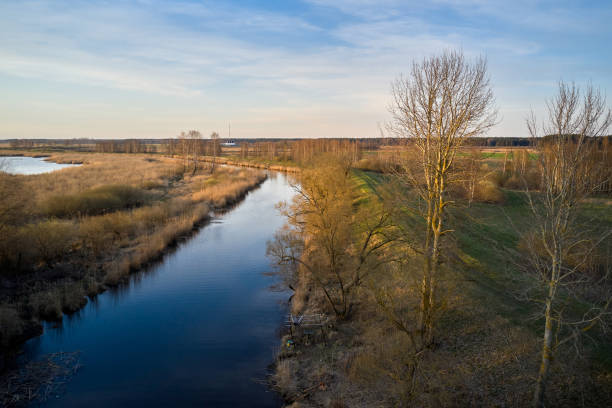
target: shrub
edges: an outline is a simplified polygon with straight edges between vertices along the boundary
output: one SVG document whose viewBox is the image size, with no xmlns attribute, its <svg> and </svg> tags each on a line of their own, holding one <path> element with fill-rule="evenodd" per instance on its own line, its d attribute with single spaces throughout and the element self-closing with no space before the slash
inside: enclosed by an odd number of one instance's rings
<svg viewBox="0 0 612 408">
<path fill-rule="evenodd" d="M 14 308 L 2 305 L 0 307 L 0 346 L 5 347 L 10 344 L 11 340 L 19 336 L 23 333 L 24 325 L 17 312 Z"/>
<path fill-rule="evenodd" d="M 482 181 L 477 184 L 474 195 L 476 201 L 492 203 L 501 203 L 504 201 L 505 197 L 504 193 L 491 181 Z"/>
<path fill-rule="evenodd" d="M 97 215 L 122 209 L 136 207 L 145 203 L 147 196 L 146 192 L 142 189 L 126 185 L 107 185 L 75 194 L 53 196 L 46 200 L 42 205 L 43 211 L 47 215 L 61 218 L 72 217 L 79 215 Z"/>
<path fill-rule="evenodd" d="M 62 317 L 62 294 L 59 290 L 55 289 L 47 291 L 35 293 L 30 296 L 29 303 L 35 316 L 43 319 L 52 320 L 60 320 Z"/>
<path fill-rule="evenodd" d="M 144 181 L 142 187 L 147 190 L 150 190 L 164 187 L 166 185 L 158 181 L 153 180 Z"/>
<path fill-rule="evenodd" d="M 87 303 L 87 299 L 85 297 L 85 291 L 80 283 L 73 283 L 71 284 L 66 284 L 62 289 L 63 294 L 62 301 L 62 308 L 63 312 L 68 313 L 72 313 L 82 308 Z"/>
<path fill-rule="evenodd" d="M 52 265 L 59 259 L 66 255 L 75 241 L 77 229 L 73 222 L 69 221 L 50 220 L 26 226 L 22 231 L 21 238 L 23 245 L 19 246 L 26 251 L 25 256 L 30 258 L 30 264 L 41 263 Z"/>
<path fill-rule="evenodd" d="M 125 277 L 129 275 L 130 269 L 130 260 L 124 257 L 123 259 L 115 261 L 107 270 L 104 280 L 104 283 L 109 286 L 117 286 Z"/>
<path fill-rule="evenodd" d="M 489 173 L 486 177 L 486 180 L 492 183 L 494 186 L 499 187 L 503 186 L 506 181 L 507 177 L 509 176 L 500 170 L 496 171 L 494 171 Z"/>
<path fill-rule="evenodd" d="M 507 179 L 504 184 L 504 187 L 510 189 L 520 189 L 524 188 L 524 183 L 517 175 L 513 175 Z"/>
<path fill-rule="evenodd" d="M 275 372 L 272 379 L 275 388 L 280 394 L 286 398 L 290 398 L 295 396 L 297 392 L 297 383 L 295 379 L 295 374 L 297 370 L 297 362 L 293 359 L 284 359 L 277 362 Z"/>
</svg>

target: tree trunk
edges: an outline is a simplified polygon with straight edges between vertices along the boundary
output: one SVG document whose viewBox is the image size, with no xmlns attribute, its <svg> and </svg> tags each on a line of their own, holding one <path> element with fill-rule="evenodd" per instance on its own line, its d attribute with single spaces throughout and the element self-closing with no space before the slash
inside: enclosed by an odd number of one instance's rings
<svg viewBox="0 0 612 408">
<path fill-rule="evenodd" d="M 428 347 L 433 344 L 434 328 L 434 322 L 435 300 L 437 267 L 439 254 L 438 250 L 439 242 L 439 234 L 436 230 L 434 234 L 434 239 L 432 251 L 429 285 L 428 311 L 428 315 L 426 329 L 425 343 Z"/>
<path fill-rule="evenodd" d="M 552 305 L 556 292 L 557 280 L 559 276 L 560 266 L 560 252 L 557 248 L 552 258 L 552 266 L 551 277 L 549 283 L 549 292 L 546 300 L 545 323 L 544 339 L 542 347 L 542 357 L 534 395 L 534 399 L 533 404 L 535 408 L 544 407 L 545 389 L 551 361 L 553 357 L 552 343 L 553 341 L 553 326 Z"/>
<path fill-rule="evenodd" d="M 542 348 L 542 358 L 538 375 L 534 397 L 533 406 L 536 408 L 544 407 L 545 388 L 549 370 L 551 359 L 552 361 L 552 348 L 551 350 L 553 336 L 552 331 L 551 301 L 550 297 L 548 297 L 546 305 L 546 319 L 544 337 L 544 342 Z"/>
</svg>

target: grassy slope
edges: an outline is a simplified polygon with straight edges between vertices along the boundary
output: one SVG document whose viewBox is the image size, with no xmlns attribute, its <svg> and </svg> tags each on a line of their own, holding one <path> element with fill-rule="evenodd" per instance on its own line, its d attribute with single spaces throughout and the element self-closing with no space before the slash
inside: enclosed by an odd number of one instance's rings
<svg viewBox="0 0 612 408">
<path fill-rule="evenodd" d="M 456 241 L 455 254 L 461 261 L 461 272 L 465 278 L 471 282 L 469 295 L 484 305 L 515 324 L 529 328 L 535 335 L 539 335 L 543 324 L 541 320 L 531 319 L 535 311 L 534 305 L 519 301 L 512 293 L 516 286 L 509 278 L 512 274 L 518 273 L 508 259 L 507 248 L 515 249 L 518 245 L 520 232 L 529 228 L 530 216 L 528 205 L 523 194 L 519 192 L 505 190 L 506 199 L 503 204 L 473 203 L 470 209 L 462 206 L 452 208 L 450 212 L 450 223 L 455 228 L 454 237 Z M 589 347 L 595 361 L 599 363 L 604 371 L 612 371 L 612 339 L 599 335 Z M 584 218 L 598 219 L 600 228 L 612 228 L 612 211 L 609 204 L 602 200 L 595 200 L 585 205 Z M 383 174 L 355 170 L 355 179 L 364 201 L 368 195 L 377 194 L 376 188 L 386 180 Z"/>
</svg>

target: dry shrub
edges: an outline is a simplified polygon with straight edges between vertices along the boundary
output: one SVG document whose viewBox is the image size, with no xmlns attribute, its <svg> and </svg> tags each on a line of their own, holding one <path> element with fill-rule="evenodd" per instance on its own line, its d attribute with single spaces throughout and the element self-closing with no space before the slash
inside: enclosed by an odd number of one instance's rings
<svg viewBox="0 0 612 408">
<path fill-rule="evenodd" d="M 114 236 L 113 231 L 106 228 L 107 226 L 106 220 L 102 217 L 90 217 L 80 220 L 78 233 L 79 239 L 82 244 L 81 249 L 87 252 L 90 256 L 95 257 L 106 252 L 112 248 L 113 240 Z"/>
<path fill-rule="evenodd" d="M 29 300 L 29 304 L 33 312 L 36 317 L 48 320 L 60 320 L 62 317 L 62 294 L 60 289 L 57 288 L 49 290 L 35 293 L 30 296 Z"/>
<path fill-rule="evenodd" d="M 13 339 L 20 336 L 23 332 L 24 328 L 24 323 L 20 318 L 17 311 L 14 308 L 7 305 L 0 305 L 0 327 L 2 328 L 0 331 L 0 346 L 4 347 L 8 346 Z"/>
<path fill-rule="evenodd" d="M 222 208 L 235 203 L 249 191 L 253 186 L 263 182 L 266 178 L 265 174 L 257 173 L 245 174 L 247 173 L 238 173 L 229 180 L 211 185 L 193 193 L 192 198 L 195 202 L 204 201 L 211 203 L 215 207 Z"/>
<path fill-rule="evenodd" d="M 149 157 L 145 155 L 89 154 L 83 153 L 81 154 L 70 154 L 54 155 L 52 160 L 58 160 L 76 162 L 83 162 L 82 166 L 67 168 L 52 172 L 27 177 L 23 179 L 24 188 L 34 194 L 34 202 L 43 203 L 52 196 L 77 194 L 87 190 L 95 189 L 107 185 L 125 185 L 135 187 L 141 187 L 154 184 L 165 185 L 168 178 L 176 178 L 176 160 L 164 158 L 154 162 L 148 161 Z"/>
<path fill-rule="evenodd" d="M 123 258 L 118 260 L 107 266 L 106 270 L 106 274 L 104 278 L 104 284 L 111 286 L 117 286 L 123 279 L 129 275 L 130 269 L 130 260 L 127 258 Z"/>
<path fill-rule="evenodd" d="M 284 359 L 277 362 L 275 372 L 272 378 L 272 383 L 275 389 L 286 399 L 290 399 L 297 394 L 297 382 L 295 376 L 298 364 L 295 359 Z"/>
<path fill-rule="evenodd" d="M 85 292 L 86 296 L 92 298 L 102 291 L 103 289 L 102 285 L 97 281 L 95 277 L 91 276 L 88 276 L 84 278 L 83 283 L 83 288 Z"/>
<path fill-rule="evenodd" d="M 0 232 L 2 232 L 4 227 L 8 225 L 17 225 L 21 223 L 26 216 L 25 207 L 30 197 L 27 191 L 24 187 L 21 177 L 3 172 L 1 166 L 0 160 Z"/>
<path fill-rule="evenodd" d="M 364 158 L 355 163 L 354 167 L 358 169 L 382 173 L 389 172 L 391 168 L 391 166 L 389 162 L 380 158 L 379 155 L 375 157 L 370 157 Z"/>
<path fill-rule="evenodd" d="M 410 398 L 410 392 L 409 385 L 411 381 L 408 358 L 411 347 L 405 334 L 392 330 L 386 330 L 381 327 L 372 327 L 363 335 L 367 346 L 356 352 L 348 368 L 348 378 L 357 384 L 367 387 L 373 399 L 392 406 L 404 403 Z"/>
<path fill-rule="evenodd" d="M 499 187 L 503 186 L 508 178 L 508 174 L 501 171 L 502 170 L 496 170 L 498 171 L 493 171 L 488 173 L 486 176 L 486 181 L 487 181 L 491 182 L 494 186 Z M 484 168 L 486 165 L 482 167 Z"/>
<path fill-rule="evenodd" d="M 81 283 L 71 283 L 69 284 L 65 284 L 62 289 L 62 311 L 69 314 L 74 312 L 82 308 L 87 303 L 86 294 L 84 289 Z"/>
<path fill-rule="evenodd" d="M 75 224 L 71 221 L 49 220 L 34 224 L 30 224 L 21 230 L 21 243 L 20 247 L 30 258 L 30 264 L 42 263 L 48 265 L 52 265 L 57 261 L 67 255 L 73 245 L 77 231 Z"/>
<path fill-rule="evenodd" d="M 519 189 L 523 189 L 524 185 L 523 179 L 522 181 L 521 178 L 515 174 L 511 176 L 505 181 L 504 186 L 505 188 L 519 190 Z"/>
<path fill-rule="evenodd" d="M 166 183 L 160 182 L 162 181 L 152 180 L 148 180 L 143 182 L 142 187 L 144 189 L 149 190 L 162 188 L 166 186 Z"/>
<path fill-rule="evenodd" d="M 17 227 L 9 226 L 5 226 L 0 232 L 0 274 L 9 274 L 17 265 L 20 259 L 20 255 L 22 251 L 20 243 L 21 241 L 21 233 Z"/>
<path fill-rule="evenodd" d="M 530 190 L 538 190 L 540 186 L 541 175 L 537 168 L 531 167 L 522 176 L 518 174 L 514 173 L 507 178 L 503 184 L 504 188 L 519 190 L 525 190 L 526 186 Z"/>
<path fill-rule="evenodd" d="M 532 190 L 540 190 L 542 177 L 539 169 L 535 167 L 531 167 L 526 173 L 525 176 L 525 180 L 529 189 Z"/>
<path fill-rule="evenodd" d="M 503 192 L 492 182 L 487 180 L 480 182 L 476 185 L 474 197 L 476 201 L 491 203 L 501 203 L 505 200 L 505 196 Z"/>
<path fill-rule="evenodd" d="M 75 194 L 67 195 L 59 195 L 53 196 L 48 199 L 41 205 L 43 213 L 49 216 L 56 217 L 73 217 L 79 215 L 96 215 L 117 210 L 139 206 L 145 203 L 147 196 L 142 189 L 126 185 L 107 185 Z"/>
</svg>

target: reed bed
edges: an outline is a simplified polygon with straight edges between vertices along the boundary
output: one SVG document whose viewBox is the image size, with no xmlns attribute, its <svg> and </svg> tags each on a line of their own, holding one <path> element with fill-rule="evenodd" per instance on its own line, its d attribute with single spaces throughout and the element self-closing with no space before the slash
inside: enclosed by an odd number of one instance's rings
<svg viewBox="0 0 612 408">
<path fill-rule="evenodd" d="M 265 180 L 266 174 L 254 170 L 222 166 L 201 168 L 198 172 L 186 171 L 181 162 L 174 159 L 143 155 L 111 154 L 66 154 L 52 157 L 57 161 L 81 161 L 84 165 L 45 174 L 25 176 L 11 176 L 0 173 L 9 182 L 2 184 L 11 187 L 11 199 L 7 203 L 20 202 L 24 204 L 11 209 L 11 216 L 0 220 L 0 258 L 2 285 L 0 289 L 0 346 L 5 348 L 24 338 L 26 328 L 41 320 L 60 320 L 65 313 L 72 313 L 85 305 L 88 298 L 126 280 L 131 272 L 142 268 L 160 258 L 169 246 L 188 235 L 209 218 L 210 211 L 225 208 L 240 200 L 247 192 Z"/>
</svg>

